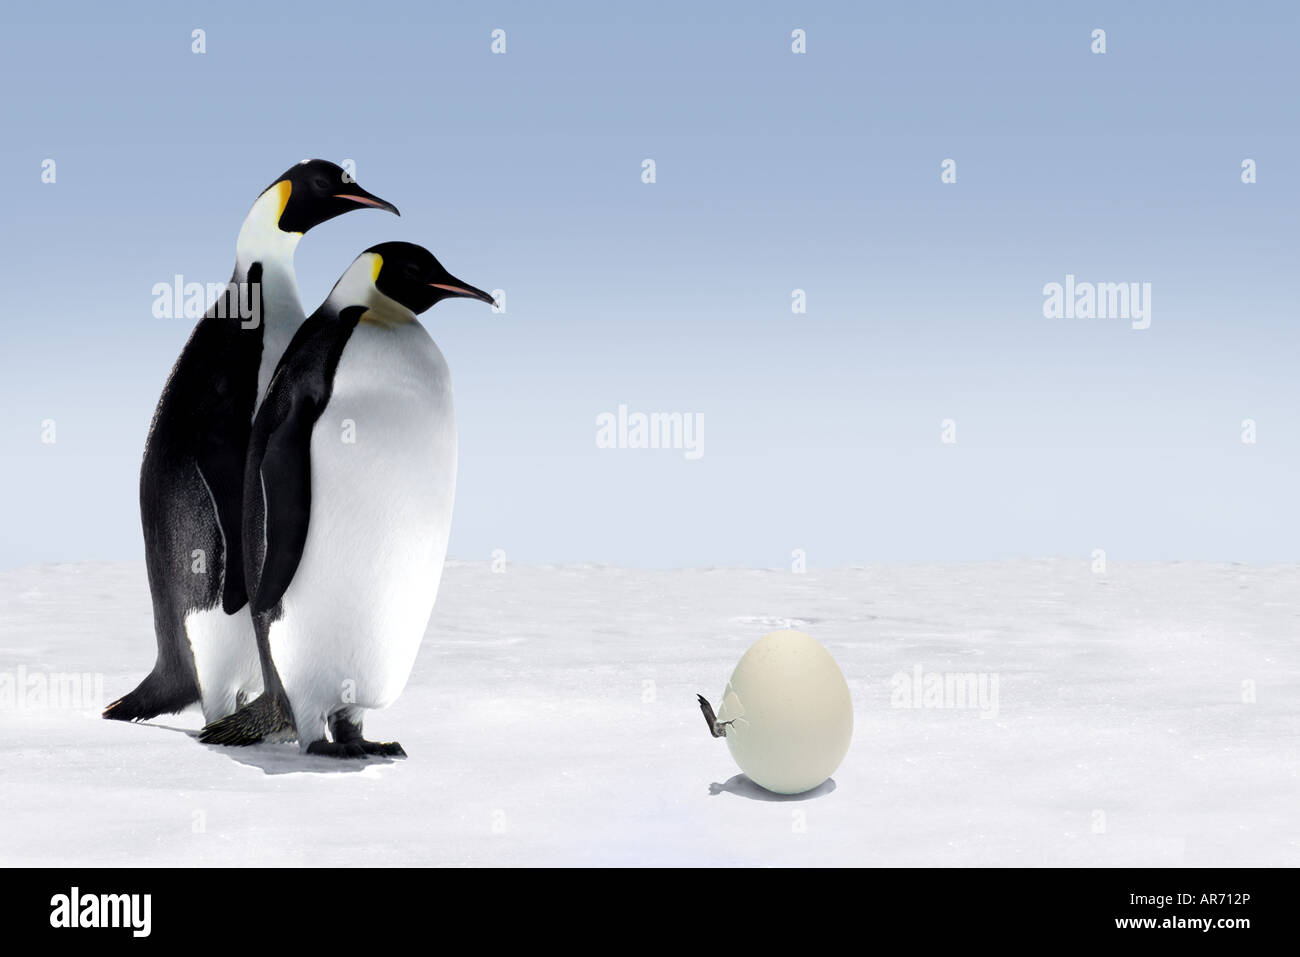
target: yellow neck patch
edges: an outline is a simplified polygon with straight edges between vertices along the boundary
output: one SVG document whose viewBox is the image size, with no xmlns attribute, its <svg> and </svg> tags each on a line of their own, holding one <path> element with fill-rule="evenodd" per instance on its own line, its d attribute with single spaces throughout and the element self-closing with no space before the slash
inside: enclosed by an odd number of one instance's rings
<svg viewBox="0 0 1300 957">
<path fill-rule="evenodd" d="M 372 265 L 372 270 L 371 281 L 376 282 L 381 271 L 383 263 L 382 255 L 372 253 L 371 255 L 373 260 Z"/>
<path fill-rule="evenodd" d="M 281 180 L 274 185 L 271 189 L 276 191 L 276 200 L 275 221 L 278 227 L 279 221 L 286 207 L 292 192 L 292 183 L 288 180 Z"/>
</svg>

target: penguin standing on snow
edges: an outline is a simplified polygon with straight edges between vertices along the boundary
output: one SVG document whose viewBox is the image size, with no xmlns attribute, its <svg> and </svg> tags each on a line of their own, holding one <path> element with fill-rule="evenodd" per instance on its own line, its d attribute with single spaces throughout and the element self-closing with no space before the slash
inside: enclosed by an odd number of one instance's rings
<svg viewBox="0 0 1300 957">
<path fill-rule="evenodd" d="M 404 689 L 433 609 L 447 546 L 456 478 L 457 444 L 449 371 L 442 354 L 416 317 L 442 299 L 468 296 L 492 304 L 494 297 L 449 275 L 427 249 L 395 241 L 367 249 L 345 272 L 324 304 L 301 326 L 276 372 L 253 425 L 244 483 L 244 566 L 266 693 L 226 718 L 204 728 L 201 742 L 239 745 L 295 733 L 304 752 L 342 757 L 406 754 L 398 744 L 366 741 L 362 733 L 363 712 L 388 706 Z"/>
<path fill-rule="evenodd" d="M 261 675 L 251 618 L 242 610 L 247 600 L 242 568 L 241 513 L 245 453 L 255 408 L 285 347 L 304 320 L 293 264 L 294 251 L 306 230 L 350 210 L 374 206 L 397 213 L 397 208 L 362 189 L 334 163 L 309 159 L 289 169 L 257 198 L 238 235 L 234 275 L 225 293 L 197 324 L 165 384 L 148 434 L 140 478 L 140 502 L 158 651 L 155 667 L 137 688 L 105 709 L 104 718 L 136 721 L 179 711 L 200 699 L 208 722 L 231 713 L 244 698 L 261 689 Z"/>
</svg>

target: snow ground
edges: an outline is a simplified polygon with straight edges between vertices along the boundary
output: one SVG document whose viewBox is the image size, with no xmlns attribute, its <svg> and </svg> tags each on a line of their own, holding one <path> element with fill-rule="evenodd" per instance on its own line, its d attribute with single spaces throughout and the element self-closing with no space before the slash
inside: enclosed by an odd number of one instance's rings
<svg viewBox="0 0 1300 957">
<path fill-rule="evenodd" d="M 1095 576 L 1086 561 L 1044 560 L 962 565 L 897 565 L 808 572 L 719 569 L 651 572 L 592 566 L 514 567 L 495 575 L 487 563 L 452 563 L 410 685 L 394 707 L 368 718 L 368 736 L 402 742 L 407 761 L 352 763 L 300 757 L 294 744 L 227 750 L 196 743 L 197 710 L 138 726 L 100 720 L 95 713 L 26 698 L 0 713 L 0 865 L 1300 865 L 1300 649 L 1297 645 L 1300 567 L 1191 564 L 1115 565 Z M 788 624 L 810 632 L 837 656 L 855 697 L 855 742 L 832 784 L 801 800 L 774 800 L 737 775 L 724 742 L 710 739 L 693 698 L 698 690 L 715 701 L 743 650 L 767 631 Z M 0 574 L 0 673 L 102 672 L 105 702 L 129 690 L 153 663 L 153 638 L 142 564 L 44 565 Z M 891 675 L 924 672 L 975 672 L 998 676 L 998 714 L 986 718 L 979 709 L 891 708 Z"/>
</svg>

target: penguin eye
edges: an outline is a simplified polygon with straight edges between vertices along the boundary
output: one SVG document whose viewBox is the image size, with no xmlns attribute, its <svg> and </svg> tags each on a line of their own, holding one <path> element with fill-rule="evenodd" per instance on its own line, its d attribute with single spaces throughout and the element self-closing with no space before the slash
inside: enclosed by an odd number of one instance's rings
<svg viewBox="0 0 1300 957">
<path fill-rule="evenodd" d="M 328 179 L 322 176 L 313 177 L 312 184 L 313 188 L 319 193 L 323 193 L 329 190 L 331 185 Z"/>
<path fill-rule="evenodd" d="M 419 277 L 420 271 L 418 266 L 413 263 L 407 263 L 404 267 L 404 272 L 407 277 L 415 279 Z"/>
</svg>

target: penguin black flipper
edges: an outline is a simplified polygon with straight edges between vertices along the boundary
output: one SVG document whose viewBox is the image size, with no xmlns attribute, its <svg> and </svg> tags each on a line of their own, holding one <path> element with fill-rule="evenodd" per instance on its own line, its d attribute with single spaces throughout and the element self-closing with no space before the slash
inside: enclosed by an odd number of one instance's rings
<svg viewBox="0 0 1300 957">
<path fill-rule="evenodd" d="M 290 584 L 301 560 L 309 528 L 311 505 L 311 438 L 316 423 L 329 400 L 336 367 L 346 341 L 365 308 L 352 306 L 337 315 L 324 307 L 306 321 L 292 340 L 267 390 L 266 397 L 254 423 L 244 478 L 244 518 L 247 547 L 245 554 L 251 609 L 255 615 L 274 611 Z"/>
<path fill-rule="evenodd" d="M 221 595 L 222 609 L 228 615 L 234 615 L 248 602 L 241 559 L 242 506 L 242 484 L 244 469 L 243 443 L 248 433 L 231 422 L 225 428 L 219 427 L 203 435 L 197 450 L 196 463 L 201 477 L 212 497 L 218 525 L 221 529 L 225 546 L 224 578 Z"/>
<path fill-rule="evenodd" d="M 264 613 L 277 606 L 292 580 L 302 556 L 309 526 L 311 495 L 310 444 L 312 431 L 321 409 L 309 396 L 299 396 L 292 399 L 288 410 L 279 420 L 267 439 L 255 478 L 259 486 L 265 547 L 257 571 L 257 582 L 251 605 L 254 614 Z"/>
</svg>

